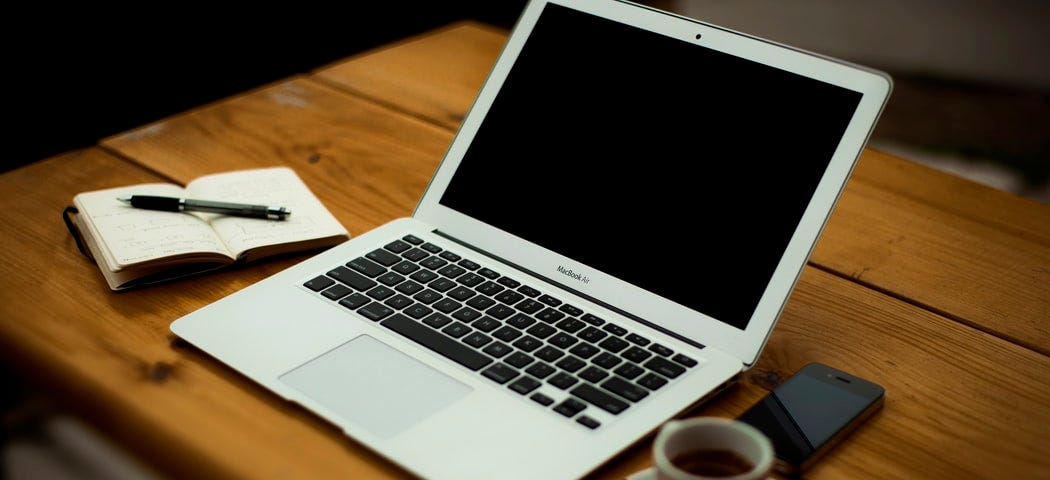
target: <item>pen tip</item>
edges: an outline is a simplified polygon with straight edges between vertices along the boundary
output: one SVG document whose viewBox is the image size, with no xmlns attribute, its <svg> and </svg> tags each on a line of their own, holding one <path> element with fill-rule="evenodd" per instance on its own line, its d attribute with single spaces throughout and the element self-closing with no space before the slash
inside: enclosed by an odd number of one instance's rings
<svg viewBox="0 0 1050 480">
<path fill-rule="evenodd" d="M 118 199 L 116 200 L 122 201 L 120 202 L 130 203 L 131 199 L 131 196 L 121 196 L 116 198 Z"/>
</svg>

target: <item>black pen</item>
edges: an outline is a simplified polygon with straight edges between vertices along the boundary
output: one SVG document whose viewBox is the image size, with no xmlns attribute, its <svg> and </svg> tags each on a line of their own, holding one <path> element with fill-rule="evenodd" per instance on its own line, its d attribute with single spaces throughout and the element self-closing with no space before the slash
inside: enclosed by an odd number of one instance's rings
<svg viewBox="0 0 1050 480">
<path fill-rule="evenodd" d="M 181 198 L 144 195 L 128 195 L 117 199 L 128 204 L 135 208 L 175 212 L 188 211 L 215 213 L 227 215 L 265 219 L 283 220 L 291 213 L 286 207 L 276 207 L 268 206 Z"/>
</svg>

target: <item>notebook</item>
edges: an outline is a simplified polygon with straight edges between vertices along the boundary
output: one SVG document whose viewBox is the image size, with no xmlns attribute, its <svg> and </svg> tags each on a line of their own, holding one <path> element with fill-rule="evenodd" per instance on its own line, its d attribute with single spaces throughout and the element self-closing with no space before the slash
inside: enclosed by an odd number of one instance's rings
<svg viewBox="0 0 1050 480">
<path fill-rule="evenodd" d="M 587 475 L 673 418 L 710 398 L 756 362 L 889 96 L 892 81 L 884 73 L 636 4 L 613 0 L 536 0 L 528 3 L 411 217 L 395 219 L 174 321 L 170 330 L 222 363 L 339 427 L 348 436 L 419 477 L 438 479 L 577 478 Z"/>
</svg>

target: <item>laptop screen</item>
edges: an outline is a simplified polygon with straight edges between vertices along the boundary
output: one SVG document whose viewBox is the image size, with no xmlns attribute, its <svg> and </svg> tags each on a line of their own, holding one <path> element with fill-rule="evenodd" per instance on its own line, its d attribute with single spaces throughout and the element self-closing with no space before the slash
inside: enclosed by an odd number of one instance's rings
<svg viewBox="0 0 1050 480">
<path fill-rule="evenodd" d="M 547 5 L 443 194 L 439 203 L 743 330 L 748 323 L 861 98 L 861 93 L 557 5 Z"/>
</svg>

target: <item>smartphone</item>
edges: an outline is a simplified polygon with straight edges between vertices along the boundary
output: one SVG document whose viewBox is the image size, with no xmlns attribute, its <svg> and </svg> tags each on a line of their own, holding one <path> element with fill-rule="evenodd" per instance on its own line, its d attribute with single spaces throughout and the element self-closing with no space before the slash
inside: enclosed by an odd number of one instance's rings
<svg viewBox="0 0 1050 480">
<path fill-rule="evenodd" d="M 782 474 L 793 475 L 803 472 L 882 406 L 884 395 L 884 388 L 872 382 L 820 363 L 809 363 L 742 414 L 738 419 L 754 426 L 767 435 L 773 444 L 776 457 L 774 469 Z"/>
</svg>

